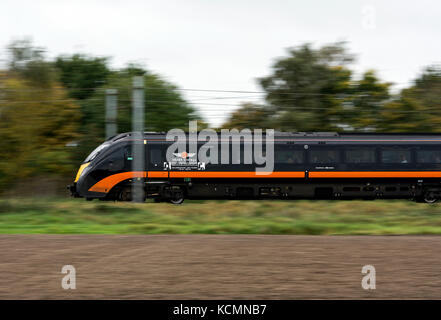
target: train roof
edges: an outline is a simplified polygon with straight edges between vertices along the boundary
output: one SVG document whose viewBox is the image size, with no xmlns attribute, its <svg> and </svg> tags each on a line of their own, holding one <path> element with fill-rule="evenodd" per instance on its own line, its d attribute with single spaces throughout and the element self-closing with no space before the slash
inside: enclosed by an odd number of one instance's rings
<svg viewBox="0 0 441 320">
<path fill-rule="evenodd" d="M 273 133 L 275 138 L 283 139 L 304 140 L 302 139 L 313 140 L 345 140 L 350 139 L 365 140 L 376 139 L 374 140 L 391 139 L 395 140 L 424 139 L 441 139 L 441 133 L 389 133 L 345 132 L 341 133 L 335 132 L 279 132 L 277 131 Z M 122 140 L 132 140 L 140 137 L 138 132 L 125 132 L 127 133 L 122 133 L 109 138 L 106 141 L 114 142 Z M 166 132 L 143 132 L 142 139 L 150 140 L 148 139 L 156 140 L 165 138 L 167 134 Z M 217 132 L 219 136 L 222 133 Z"/>
</svg>

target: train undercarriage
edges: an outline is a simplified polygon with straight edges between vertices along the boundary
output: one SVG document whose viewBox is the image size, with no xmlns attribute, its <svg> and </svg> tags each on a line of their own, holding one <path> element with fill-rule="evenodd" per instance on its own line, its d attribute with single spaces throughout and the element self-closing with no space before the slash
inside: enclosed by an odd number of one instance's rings
<svg viewBox="0 0 441 320">
<path fill-rule="evenodd" d="M 365 200 L 384 199 L 407 199 L 419 202 L 434 203 L 441 199 L 441 183 L 438 179 L 412 180 L 405 179 L 398 181 L 394 181 L 379 179 L 346 179 L 332 182 L 328 179 L 320 179 L 296 181 L 277 180 L 245 181 L 243 179 L 223 181 L 216 179 L 197 179 L 189 180 L 180 179 L 160 180 L 150 179 L 141 181 L 141 187 L 144 191 L 145 199 L 153 199 L 157 202 L 169 202 L 180 205 L 185 199 L 195 200 L 208 199 L 243 200 L 285 199 L 289 200 L 302 199 L 319 199 L 340 200 L 361 199 Z M 116 186 L 101 200 L 132 201 L 132 197 L 134 181 L 130 180 Z"/>
</svg>

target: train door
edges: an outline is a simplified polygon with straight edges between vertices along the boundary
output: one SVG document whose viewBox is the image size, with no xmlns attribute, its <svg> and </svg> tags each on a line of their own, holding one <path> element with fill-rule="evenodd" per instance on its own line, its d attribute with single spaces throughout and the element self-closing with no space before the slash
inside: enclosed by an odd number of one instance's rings
<svg viewBox="0 0 441 320">
<path fill-rule="evenodd" d="M 146 150 L 145 148 L 146 156 L 147 178 L 168 178 L 169 170 L 166 164 L 164 145 L 162 142 L 153 141 L 146 144 Z"/>
</svg>

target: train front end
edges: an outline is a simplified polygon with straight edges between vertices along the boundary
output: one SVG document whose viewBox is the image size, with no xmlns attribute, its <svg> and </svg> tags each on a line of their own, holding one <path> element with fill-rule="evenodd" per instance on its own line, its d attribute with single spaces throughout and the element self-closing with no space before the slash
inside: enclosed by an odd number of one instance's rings
<svg viewBox="0 0 441 320">
<path fill-rule="evenodd" d="M 89 173 L 93 171 L 98 161 L 97 160 L 99 155 L 110 146 L 110 142 L 104 142 L 89 154 L 87 158 L 83 162 L 80 166 L 75 178 L 73 184 L 66 186 L 70 192 L 72 197 L 81 198 L 87 198 L 100 197 L 103 196 L 97 193 L 88 191 L 94 182 L 94 179 L 90 177 Z"/>
</svg>

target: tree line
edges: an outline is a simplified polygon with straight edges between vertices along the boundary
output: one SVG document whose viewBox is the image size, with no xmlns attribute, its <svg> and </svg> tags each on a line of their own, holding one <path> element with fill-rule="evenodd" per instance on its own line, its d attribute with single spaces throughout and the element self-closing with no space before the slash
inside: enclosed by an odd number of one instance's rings
<svg viewBox="0 0 441 320">
<path fill-rule="evenodd" d="M 61 55 L 53 59 L 48 59 L 44 49 L 36 47 L 30 40 L 17 40 L 9 45 L 7 67 L 0 71 L 0 192 L 5 190 L 16 182 L 46 176 L 58 179 L 72 180 L 79 164 L 95 147 L 103 142 L 105 135 L 105 91 L 110 88 L 118 90 L 118 112 L 117 119 L 119 132 L 131 131 L 131 97 L 133 76 L 143 76 L 145 85 L 146 131 L 166 131 L 173 128 L 187 128 L 188 121 L 201 119 L 196 110 L 185 100 L 175 85 L 140 65 L 130 64 L 123 68 L 114 70 L 110 67 L 109 58 L 95 57 L 82 54 Z"/>
<path fill-rule="evenodd" d="M 245 102 L 229 118 L 223 127 L 248 128 L 272 128 L 283 131 L 312 131 L 401 132 L 441 132 L 441 66 L 435 65 L 426 67 L 410 86 L 395 94 L 391 92 L 392 83 L 382 81 L 374 70 L 367 70 L 358 79 L 350 67 L 355 57 L 349 53 L 344 43 L 336 43 L 315 49 L 309 44 L 289 49 L 286 57 L 280 58 L 272 65 L 272 74 L 257 80 L 264 93 L 264 102 L 260 104 Z"/>
</svg>

